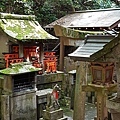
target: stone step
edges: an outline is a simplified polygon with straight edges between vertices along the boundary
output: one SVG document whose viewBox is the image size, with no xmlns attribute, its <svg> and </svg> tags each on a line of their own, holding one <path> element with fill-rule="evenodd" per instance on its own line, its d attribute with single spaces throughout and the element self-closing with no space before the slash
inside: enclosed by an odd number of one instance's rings
<svg viewBox="0 0 120 120">
<path fill-rule="evenodd" d="M 59 119 L 57 120 L 68 120 L 68 118 L 66 117 L 64 117 Z"/>
<path fill-rule="evenodd" d="M 66 117 L 64 117 L 62 118 L 56 120 L 68 120 L 68 118 Z M 42 118 L 38 119 L 41 120 L 45 120 Z"/>
</svg>

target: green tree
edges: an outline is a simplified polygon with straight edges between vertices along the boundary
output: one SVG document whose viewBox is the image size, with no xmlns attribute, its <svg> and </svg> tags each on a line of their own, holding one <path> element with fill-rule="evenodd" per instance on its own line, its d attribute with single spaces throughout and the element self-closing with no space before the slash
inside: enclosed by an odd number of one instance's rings
<svg viewBox="0 0 120 120">
<path fill-rule="evenodd" d="M 34 12 L 37 17 L 38 17 L 38 21 L 43 25 L 50 23 L 55 20 L 65 15 L 70 11 L 73 11 L 74 9 L 72 0 L 46 0 L 41 6 L 41 4 L 38 6 L 37 2 L 34 2 Z"/>
<path fill-rule="evenodd" d="M 33 14 L 34 12 L 32 8 L 33 0 L 1 0 L 0 7 L 0 12 L 12 13 L 19 14 Z"/>
<path fill-rule="evenodd" d="M 73 0 L 73 5 L 74 3 L 75 10 L 86 10 L 97 9 L 101 9 L 104 8 L 102 9 L 106 8 L 119 7 L 118 1 L 117 3 L 116 0 Z"/>
<path fill-rule="evenodd" d="M 0 12 L 14 13 L 17 14 L 35 14 L 37 19 L 40 23 L 40 24 L 44 26 L 61 17 L 67 14 L 71 11 L 87 10 L 105 8 L 115 7 L 119 7 L 120 5 L 118 1 L 119 0 L 1 0 L 0 5 Z"/>
</svg>

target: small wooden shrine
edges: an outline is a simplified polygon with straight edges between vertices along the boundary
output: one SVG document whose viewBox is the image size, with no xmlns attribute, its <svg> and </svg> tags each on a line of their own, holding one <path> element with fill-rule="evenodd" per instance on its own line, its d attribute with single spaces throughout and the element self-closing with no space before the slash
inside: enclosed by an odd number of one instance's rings
<svg viewBox="0 0 120 120">
<path fill-rule="evenodd" d="M 33 66 L 38 67 L 36 68 L 42 67 L 44 57 L 47 56 L 47 55 L 44 56 L 43 43 L 45 44 L 49 40 L 56 40 L 57 38 L 51 35 L 44 30 L 35 19 L 35 16 L 33 15 L 18 15 L 14 14 L 0 13 L 0 36 L 1 48 L 0 52 L 1 68 L 3 67 L 1 66 L 8 68 L 10 64 L 15 63 L 27 61 L 31 61 L 33 65 Z"/>
<path fill-rule="evenodd" d="M 45 31 L 35 19 L 35 16 L 27 15 L 20 15 L 4 13 L 0 13 L 0 70 L 0 105 L 0 119 L 2 120 L 25 119 L 34 120 L 38 119 L 42 116 L 41 111 L 42 111 L 41 106 L 46 103 L 46 92 L 42 89 L 47 89 L 49 84 L 55 83 L 59 81 L 61 83 L 63 79 L 63 72 L 62 74 L 56 73 L 57 69 L 57 58 L 54 51 L 51 52 L 47 51 L 45 53 L 43 44 L 47 43 L 47 41 L 56 40 L 57 38 L 51 35 Z M 50 78 L 50 74 L 46 74 L 46 76 L 42 74 L 45 70 L 48 73 L 54 73 Z M 41 94 L 41 89 L 43 90 L 42 95 Z"/>
</svg>

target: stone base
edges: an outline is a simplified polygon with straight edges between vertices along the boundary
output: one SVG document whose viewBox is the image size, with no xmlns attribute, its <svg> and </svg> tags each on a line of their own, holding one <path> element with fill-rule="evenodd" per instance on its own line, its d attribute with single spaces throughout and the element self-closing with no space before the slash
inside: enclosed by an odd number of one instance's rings
<svg viewBox="0 0 120 120">
<path fill-rule="evenodd" d="M 59 110 L 61 108 L 57 105 L 55 106 L 47 107 L 46 105 L 46 111 L 52 112 L 53 111 Z"/>
<path fill-rule="evenodd" d="M 112 120 L 120 120 L 120 100 L 116 98 L 112 98 L 112 99 L 106 101 L 106 105 L 109 110 L 111 114 Z"/>
<path fill-rule="evenodd" d="M 49 112 L 51 111 L 48 111 L 44 110 L 43 113 L 43 119 L 48 120 L 62 120 L 63 116 L 63 111 L 60 107 L 60 109 L 53 111 Z M 64 119 L 63 118 L 63 120 L 64 120 Z"/>
<path fill-rule="evenodd" d="M 111 113 L 112 120 L 120 120 L 120 112 L 118 112 L 112 109 L 110 109 L 110 113 Z"/>
</svg>

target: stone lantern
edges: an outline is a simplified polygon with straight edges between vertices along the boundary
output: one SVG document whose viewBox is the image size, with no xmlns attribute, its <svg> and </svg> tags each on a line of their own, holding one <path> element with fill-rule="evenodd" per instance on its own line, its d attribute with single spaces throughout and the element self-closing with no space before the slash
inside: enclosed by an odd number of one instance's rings
<svg viewBox="0 0 120 120">
<path fill-rule="evenodd" d="M 93 84 L 102 85 L 106 85 L 111 84 L 114 82 L 112 81 L 113 75 L 114 63 L 103 63 L 95 62 L 91 62 L 91 66 L 92 76 L 93 77 L 92 82 Z"/>
<path fill-rule="evenodd" d="M 113 80 L 113 79 L 114 63 L 100 62 L 91 62 L 90 69 L 91 67 L 91 74 L 92 80 L 91 84 L 83 85 L 82 86 L 82 90 L 86 92 L 96 92 L 97 108 L 97 118 L 94 119 L 97 120 L 103 120 L 108 119 L 108 111 L 106 105 L 106 101 L 108 93 L 113 92 L 111 91 L 115 91 L 116 85 L 117 84 L 114 84 L 112 80 Z"/>
</svg>

